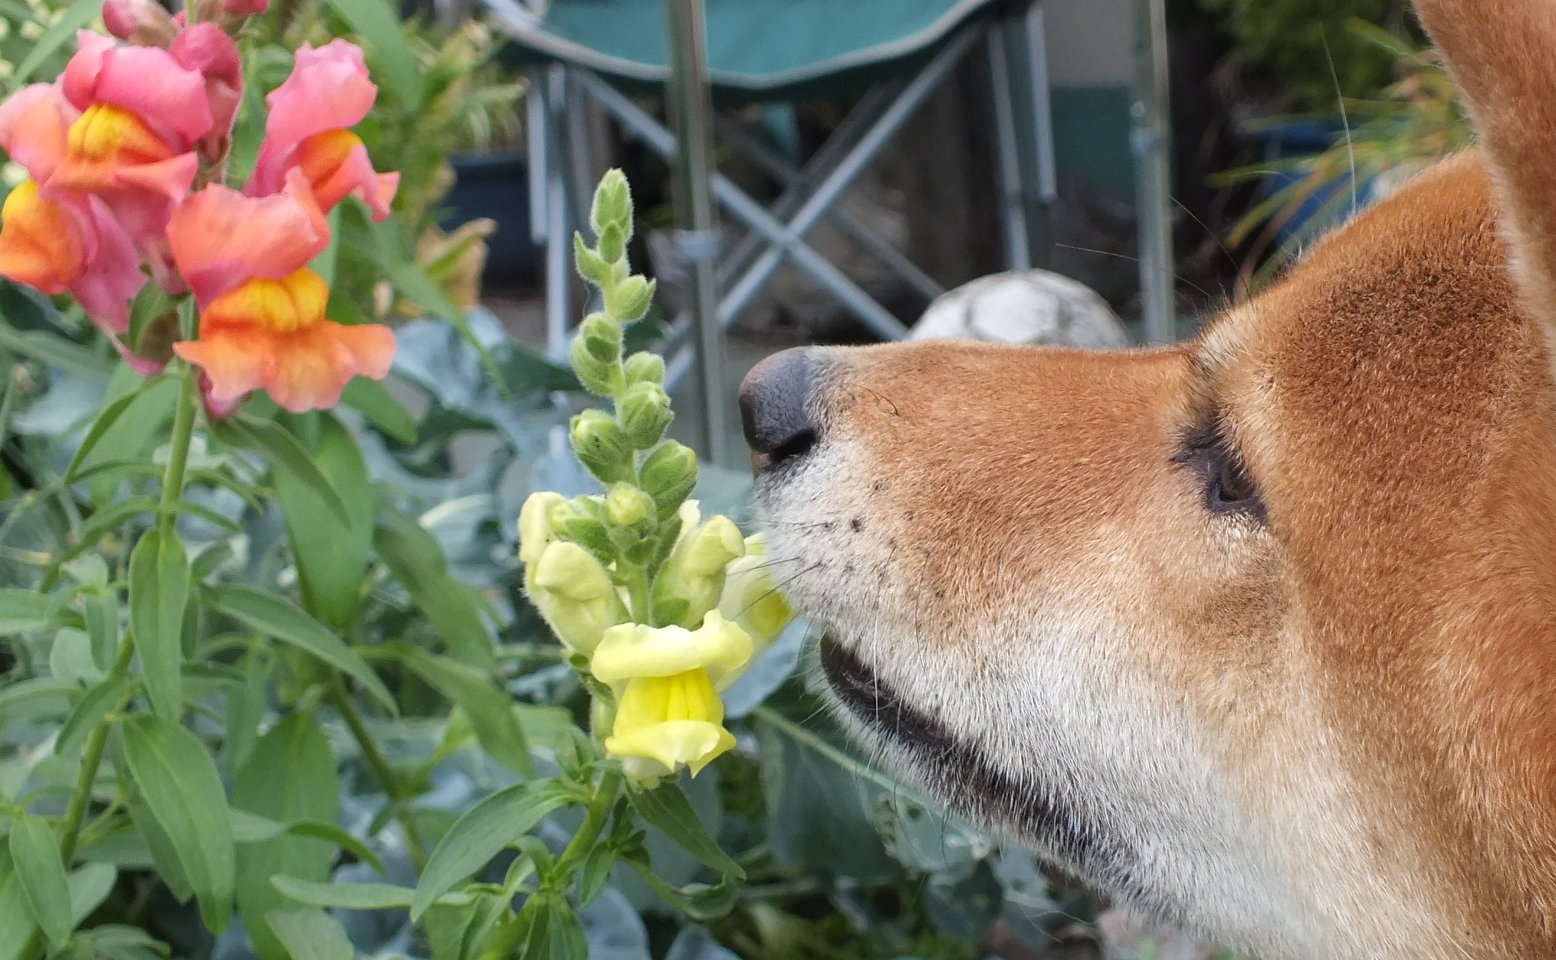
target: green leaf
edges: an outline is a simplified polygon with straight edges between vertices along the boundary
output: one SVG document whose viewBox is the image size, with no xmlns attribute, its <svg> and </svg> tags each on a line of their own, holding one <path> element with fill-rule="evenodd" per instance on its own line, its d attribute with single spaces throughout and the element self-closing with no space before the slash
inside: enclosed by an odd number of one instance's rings
<svg viewBox="0 0 1556 960">
<path fill-rule="evenodd" d="M 434 656 L 413 647 L 397 651 L 404 664 L 448 700 L 465 711 L 482 747 L 495 759 L 520 773 L 533 776 L 533 766 L 523 732 L 514 713 L 510 696 L 496 684 L 491 675 L 446 657 Z"/>
<path fill-rule="evenodd" d="M 9 325 L 0 323 L 0 347 L 32 358 L 50 367 L 78 374 L 99 382 L 106 381 L 111 375 L 114 363 L 106 357 L 53 333 L 41 331 L 19 331 Z"/>
<path fill-rule="evenodd" d="M 0 719 L 9 719 L 15 716 L 37 717 L 52 713 L 62 714 L 70 696 L 80 690 L 75 684 L 50 677 L 41 677 L 17 682 L 9 682 L 0 689 Z"/>
<path fill-rule="evenodd" d="M 89 686 L 103 680 L 103 671 L 98 667 L 93 658 L 90 639 L 86 632 L 73 628 L 62 628 L 56 635 L 49 651 L 49 672 L 54 677 L 84 686 Z"/>
<path fill-rule="evenodd" d="M 300 427 L 314 428 L 297 432 L 314 436 L 305 444 L 312 461 L 331 488 L 343 497 L 349 519 L 343 524 L 319 494 L 317 489 L 290 471 L 277 471 L 275 481 L 297 563 L 305 607 L 326 622 L 341 630 L 353 621 L 361 604 L 373 530 L 374 494 L 368 477 L 366 465 L 353 437 L 337 419 L 327 413 L 314 413 L 305 418 L 290 418 Z"/>
<path fill-rule="evenodd" d="M 304 650 L 356 680 L 390 713 L 397 713 L 397 706 L 392 695 L 368 665 L 333 633 L 302 610 L 280 597 L 252 588 L 233 585 L 222 585 L 207 591 L 209 608 L 233 618 L 261 633 Z"/>
<path fill-rule="evenodd" d="M 130 616 L 136 651 L 140 658 L 147 695 L 156 714 L 166 720 L 176 721 L 183 711 L 182 678 L 183 650 L 181 639 L 191 577 L 188 557 L 175 531 L 170 526 L 165 529 L 154 529 L 143 535 L 131 554 L 128 577 Z"/>
<path fill-rule="evenodd" d="M 516 955 L 519 960 L 587 960 L 587 945 L 577 918 L 568 902 L 556 891 L 542 890 L 532 895 L 520 913 L 519 922 L 525 924 L 525 934 Z"/>
<path fill-rule="evenodd" d="M 170 842 L 180 867 L 200 905 L 202 917 L 209 930 L 220 933 L 230 920 L 235 889 L 235 853 L 226 797 L 216 767 L 201 741 L 182 727 L 155 716 L 139 716 L 125 722 L 123 729 L 123 752 L 128 769 L 151 814 Z"/>
<path fill-rule="evenodd" d="M 269 659 L 258 649 L 249 650 L 241 663 L 242 680 L 237 686 L 229 690 L 225 714 L 226 734 L 223 741 L 224 759 L 228 770 L 241 769 L 246 763 L 255 744 L 266 707 Z"/>
<path fill-rule="evenodd" d="M 170 952 L 166 945 L 154 939 L 140 929 L 119 925 L 107 925 L 79 932 L 73 942 L 80 952 L 79 956 L 112 960 L 163 960 Z"/>
<path fill-rule="evenodd" d="M 263 920 L 274 936 L 265 938 L 277 943 L 278 956 L 295 960 L 352 960 L 355 954 L 354 949 L 344 930 L 338 922 L 318 908 L 294 907 L 268 913 Z"/>
<path fill-rule="evenodd" d="M 648 790 L 629 787 L 628 796 L 632 805 L 644 821 L 657 827 L 701 862 L 726 876 L 742 879 L 745 872 L 718 844 L 676 784 L 671 781 Z"/>
<path fill-rule="evenodd" d="M 410 909 L 416 891 L 409 887 L 378 883 L 321 883 L 301 880 L 284 876 L 275 876 L 271 881 L 276 888 L 294 901 L 321 907 L 363 910 Z M 462 893 L 448 893 L 437 899 L 437 905 L 462 906 L 470 902 L 470 896 Z"/>
<path fill-rule="evenodd" d="M 74 926 L 70 905 L 69 889 L 55 834 L 44 819 L 24 812 L 13 820 L 9 840 L 9 851 L 21 884 L 24 900 L 33 919 L 51 945 L 58 946 L 68 938 Z"/>
<path fill-rule="evenodd" d="M 494 674 L 498 671 L 491 636 L 482 620 L 474 597 L 468 587 L 449 576 L 446 558 L 436 539 L 414 518 L 392 508 L 384 511 L 373 537 L 374 549 L 398 582 L 405 588 L 416 608 L 426 615 L 433 628 L 458 661 Z"/>
<path fill-rule="evenodd" d="M 393 88 L 406 113 L 413 113 L 422 104 L 421 69 L 407 42 L 395 8 L 384 0 L 329 0 L 331 6 L 361 38 L 369 55 L 383 69 L 374 71 L 376 78 Z"/>
<path fill-rule="evenodd" d="M 325 840 L 285 834 L 285 823 L 308 820 L 331 825 L 338 819 L 340 786 L 337 763 L 323 732 L 311 715 L 291 714 L 260 738 L 248 759 L 235 777 L 232 805 L 239 811 L 278 822 L 281 832 L 238 849 L 237 905 L 246 927 L 252 931 L 256 950 L 263 960 L 286 960 L 286 949 L 265 924 L 265 917 L 288 904 L 286 898 L 268 881 L 277 873 L 315 881 L 326 881 L 335 855 L 335 845 Z M 234 822 L 235 839 L 242 843 L 244 838 Z"/>
<path fill-rule="evenodd" d="M 340 495 L 314 463 L 309 453 L 292 434 L 274 422 L 240 415 L 227 420 L 211 423 L 210 430 L 221 441 L 231 446 L 266 456 L 277 473 L 290 473 L 297 482 L 312 489 L 341 524 L 350 525 L 352 517 Z"/>
<path fill-rule="evenodd" d="M 120 638 L 119 602 L 115 591 L 89 592 L 83 599 L 83 611 L 87 632 L 91 642 L 93 659 L 100 669 L 107 671 L 116 655 Z"/>
<path fill-rule="evenodd" d="M 92 728 L 124 701 L 134 682 L 127 676 L 112 677 L 88 690 L 72 711 L 56 738 L 54 750 L 56 756 L 71 756 Z"/>
<path fill-rule="evenodd" d="M 383 383 L 364 377 L 357 377 L 349 381 L 342 394 L 342 401 L 362 414 L 365 418 L 382 432 L 400 443 L 413 445 L 419 437 L 419 427 L 413 416 Z"/>
<path fill-rule="evenodd" d="M 179 903 L 186 903 L 195 895 L 192 886 L 181 864 L 178 852 L 168 834 L 161 826 L 147 803 L 140 796 L 132 795 L 126 803 L 134 829 L 131 838 L 137 835 L 144 843 L 146 850 L 161 876 L 162 881 Z"/>
<path fill-rule="evenodd" d="M 55 596 L 21 588 L 0 588 L 0 636 L 20 633 L 61 625 L 58 618 L 64 609 L 64 604 Z"/>
<path fill-rule="evenodd" d="M 577 797 L 571 786 L 554 780 L 542 780 L 516 785 L 494 793 L 474 806 L 456 821 L 434 850 L 418 884 L 411 908 L 412 919 L 417 920 L 439 897 L 534 827 L 551 812 L 573 801 Z"/>
<path fill-rule="evenodd" d="M 144 386 L 113 401 L 100 412 L 67 467 L 62 478 L 64 482 L 72 482 L 85 459 L 111 429 L 125 411 L 152 385 L 159 382 L 160 378 L 154 377 L 147 380 Z"/>
<path fill-rule="evenodd" d="M 235 842 L 239 845 L 261 843 L 285 835 L 323 840 L 350 853 L 380 873 L 386 873 L 387 869 L 379 857 L 365 842 L 338 826 L 314 820 L 294 820 L 281 822 L 233 808 L 229 811 L 232 821 Z"/>
<path fill-rule="evenodd" d="M 179 380 L 167 376 L 147 385 L 127 365 L 120 365 L 110 380 L 105 399 L 115 399 L 127 395 L 135 397 L 115 422 L 114 427 L 96 440 L 91 451 L 76 468 L 75 481 L 84 483 L 88 471 L 107 462 L 122 461 L 149 464 L 151 451 L 158 445 L 168 442 L 171 421 L 180 389 Z M 114 473 L 94 474 L 89 484 L 93 502 L 104 507 L 114 501 L 124 479 Z"/>
<path fill-rule="evenodd" d="M 95 0 L 77 0 L 34 42 L 30 53 L 17 67 L 9 79 L 12 89 L 17 89 L 29 80 L 34 71 L 75 37 L 78 30 L 88 25 L 101 11 L 101 4 Z"/>
<path fill-rule="evenodd" d="M 589 852 L 579 873 L 578 890 L 578 899 L 581 906 L 588 906 L 603 889 L 609 878 L 610 872 L 617 859 L 617 850 L 610 843 L 599 843 Z"/>
<path fill-rule="evenodd" d="M 0 846 L 0 932 L 5 933 L 0 938 L 0 960 L 31 960 L 24 957 L 24 953 L 34 932 L 37 928 L 27 904 L 21 880 L 11 861 L 11 856 L 7 846 Z"/>
<path fill-rule="evenodd" d="M 729 913 L 739 900 L 740 883 L 732 877 L 726 876 L 716 885 L 693 883 L 678 887 L 668 884 L 647 864 L 634 858 L 624 861 L 669 905 L 692 920 L 703 922 L 715 920 Z"/>
<path fill-rule="evenodd" d="M 101 862 L 83 864 L 68 874 L 69 900 L 73 924 L 78 925 L 86 920 L 106 899 L 111 892 L 118 876 L 118 869 L 112 864 Z"/>
</svg>

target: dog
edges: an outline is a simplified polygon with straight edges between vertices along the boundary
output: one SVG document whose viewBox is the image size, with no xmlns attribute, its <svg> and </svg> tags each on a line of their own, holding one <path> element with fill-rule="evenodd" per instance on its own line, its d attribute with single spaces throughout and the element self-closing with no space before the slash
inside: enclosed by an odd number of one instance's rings
<svg viewBox="0 0 1556 960">
<path fill-rule="evenodd" d="M 1467 102 L 1481 145 L 1430 169 L 1315 245 L 1276 285 L 1222 315 L 1193 343 L 1116 353 L 945 342 L 789 350 L 764 360 L 741 385 L 741 413 L 757 469 L 756 504 L 774 556 L 790 561 L 789 599 L 820 628 L 825 681 L 852 731 L 944 800 L 1137 912 L 1262 959 L 1556 958 L 1556 393 L 1550 340 L 1556 329 L 1556 3 L 1551 0 L 1419 0 L 1418 11 Z"/>
</svg>

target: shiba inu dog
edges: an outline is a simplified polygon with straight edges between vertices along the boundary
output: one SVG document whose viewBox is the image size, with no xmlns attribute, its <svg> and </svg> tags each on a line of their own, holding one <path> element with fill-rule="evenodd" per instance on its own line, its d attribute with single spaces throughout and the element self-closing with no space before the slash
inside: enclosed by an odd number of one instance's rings
<svg viewBox="0 0 1556 960">
<path fill-rule="evenodd" d="M 787 351 L 765 360 L 742 385 L 742 407 L 773 557 L 790 560 L 789 598 L 820 627 L 826 680 L 855 732 L 958 809 L 1001 829 L 1118 900 L 1213 941 L 1265 958 L 1556 958 L 1556 398 L 1549 341 L 1556 328 L 1556 0 L 1419 0 L 1419 11 L 1468 102 L 1482 145 L 1423 174 L 1317 245 L 1280 283 L 1222 316 L 1194 343 L 1115 354 L 944 343 Z"/>
</svg>

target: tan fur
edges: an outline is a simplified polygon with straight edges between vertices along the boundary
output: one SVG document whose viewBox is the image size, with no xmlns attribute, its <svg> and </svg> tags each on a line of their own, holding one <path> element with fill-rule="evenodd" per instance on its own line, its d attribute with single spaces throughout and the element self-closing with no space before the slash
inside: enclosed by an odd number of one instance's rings
<svg viewBox="0 0 1556 960">
<path fill-rule="evenodd" d="M 775 557 L 805 560 L 790 588 L 794 601 L 871 671 L 882 697 L 897 698 L 978 760 L 959 767 L 890 729 L 854 726 L 950 800 L 1024 840 L 1107 891 L 1194 930 L 1270 958 L 1556 958 L 1556 395 L 1545 338 L 1556 326 L 1556 3 L 1551 0 L 1421 0 L 1420 9 L 1471 103 L 1486 149 L 1442 163 L 1320 244 L 1280 283 L 1182 347 L 1112 354 L 936 343 L 821 352 L 812 405 L 822 439 L 801 463 L 758 481 Z M 1260 490 L 1262 517 L 1207 511 L 1204 478 L 1178 459 L 1188 434 L 1210 418 L 1219 423 Z M 1090 839 L 1077 845 L 1035 813 L 1041 800 Z"/>
</svg>

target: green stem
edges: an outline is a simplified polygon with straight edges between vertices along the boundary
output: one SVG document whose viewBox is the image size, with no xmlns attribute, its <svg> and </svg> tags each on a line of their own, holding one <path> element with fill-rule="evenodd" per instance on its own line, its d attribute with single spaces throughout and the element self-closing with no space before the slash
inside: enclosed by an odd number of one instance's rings
<svg viewBox="0 0 1556 960">
<path fill-rule="evenodd" d="M 329 699 L 348 727 L 364 757 L 394 806 L 396 818 L 405 834 L 409 850 L 419 872 L 427 865 L 428 851 L 411 814 L 410 799 L 401 780 L 395 773 L 387 757 L 366 723 L 362 715 L 338 678 L 332 684 Z"/>
<path fill-rule="evenodd" d="M 81 767 L 65 815 L 60 851 L 62 862 L 70 864 L 76 849 L 84 819 L 112 725 L 125 700 L 121 699 L 120 704 L 93 727 L 85 742 Z M 126 635 L 121 641 L 109 674 L 109 683 L 128 675 L 134 649 L 132 639 Z"/>
<path fill-rule="evenodd" d="M 595 845 L 618 796 L 622 781 L 622 774 L 616 768 L 609 768 L 602 776 L 587 810 L 584 822 L 558 859 L 553 875 L 562 878 L 564 884 L 572 872 L 575 862 L 582 860 Z"/>
<path fill-rule="evenodd" d="M 164 537 L 170 535 L 176 515 L 176 505 L 181 501 L 189 451 L 191 443 L 197 403 L 192 369 L 186 368 L 180 373 L 180 391 L 175 409 L 170 456 L 166 467 L 158 511 L 161 531 Z"/>
</svg>

